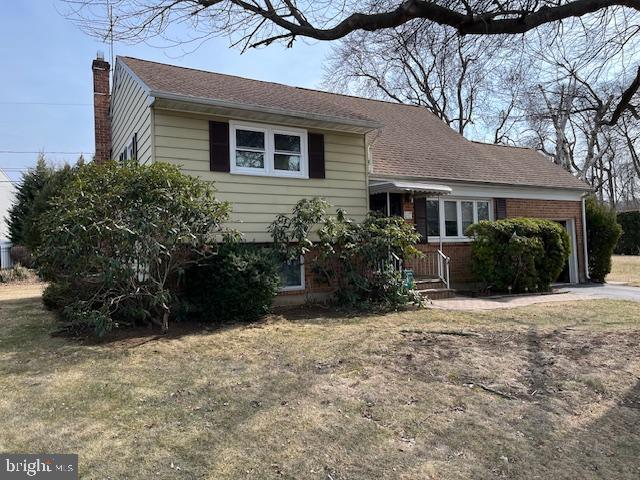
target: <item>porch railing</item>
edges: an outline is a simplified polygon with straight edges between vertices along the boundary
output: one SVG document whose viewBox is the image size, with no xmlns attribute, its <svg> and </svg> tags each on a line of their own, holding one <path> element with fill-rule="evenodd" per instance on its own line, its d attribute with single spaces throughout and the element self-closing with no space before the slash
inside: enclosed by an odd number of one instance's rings
<svg viewBox="0 0 640 480">
<path fill-rule="evenodd" d="M 390 268 L 395 272 L 402 272 L 403 268 L 403 262 L 401 258 L 393 252 L 389 252 L 388 259 L 382 260 L 378 263 L 378 269 L 382 271 L 388 269 L 386 268 Z"/>
<path fill-rule="evenodd" d="M 420 257 L 412 257 L 406 261 L 406 268 L 412 269 L 415 277 L 422 277 L 439 278 L 446 287 L 446 288 L 450 288 L 450 258 L 438 249 L 439 250 L 426 252 Z"/>
</svg>

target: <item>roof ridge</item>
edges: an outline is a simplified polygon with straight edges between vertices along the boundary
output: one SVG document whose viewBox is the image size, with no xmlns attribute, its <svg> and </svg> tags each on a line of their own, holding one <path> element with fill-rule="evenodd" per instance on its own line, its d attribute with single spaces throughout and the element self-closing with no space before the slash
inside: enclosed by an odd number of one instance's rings
<svg viewBox="0 0 640 480">
<path fill-rule="evenodd" d="M 500 144 L 485 142 L 474 140 L 469 140 L 473 143 L 488 146 L 502 147 L 509 148 L 516 148 L 534 151 L 539 151 L 535 149 L 530 147 L 515 145 L 510 145 Z"/>
<path fill-rule="evenodd" d="M 120 55 L 115 58 L 128 59 L 165 66 L 216 75 L 247 80 L 264 84 L 276 85 L 285 87 L 337 96 L 387 104 L 402 107 L 427 108 L 419 105 L 408 104 L 387 100 L 364 97 L 356 95 L 340 93 L 306 87 L 295 86 L 277 82 L 262 80 L 231 74 L 217 72 L 209 70 L 205 70 L 200 68 L 187 67 L 168 63 L 164 63 L 152 60 L 148 60 L 124 55 Z M 427 109 L 428 112 L 433 113 Z"/>
</svg>

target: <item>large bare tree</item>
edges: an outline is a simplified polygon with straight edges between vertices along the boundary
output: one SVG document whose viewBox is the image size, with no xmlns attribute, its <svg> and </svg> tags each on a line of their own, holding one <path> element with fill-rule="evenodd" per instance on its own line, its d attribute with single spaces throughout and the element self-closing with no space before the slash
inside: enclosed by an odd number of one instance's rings
<svg viewBox="0 0 640 480">
<path fill-rule="evenodd" d="M 555 34 L 563 35 L 564 23 L 586 19 L 593 25 L 600 25 L 602 37 L 607 37 L 612 26 L 610 19 L 617 12 L 620 19 L 640 12 L 640 0 L 367 0 L 363 1 L 351 0 L 334 1 L 324 0 L 66 0 L 69 7 L 68 17 L 75 19 L 87 32 L 103 38 L 107 35 L 124 40 L 142 40 L 155 35 L 168 35 L 174 22 L 188 22 L 192 29 L 192 37 L 201 39 L 213 35 L 231 35 L 233 43 L 248 48 L 282 41 L 290 45 L 298 38 L 303 37 L 326 41 L 340 39 L 359 31 L 375 31 L 398 27 L 418 19 L 450 27 L 461 35 L 478 35 L 521 34 L 549 25 L 555 26 Z M 634 96 L 640 87 L 640 67 L 635 59 L 625 66 L 627 83 L 605 123 L 615 125 L 626 110 L 635 111 Z M 637 22 L 625 22 L 624 28 L 637 28 Z M 110 20 L 107 15 L 107 4 L 112 5 L 113 13 Z"/>
<path fill-rule="evenodd" d="M 425 107 L 461 134 L 468 133 L 468 127 L 473 126 L 499 131 L 495 136 L 501 136 L 509 122 L 509 101 L 503 109 L 504 83 L 499 78 L 500 74 L 515 75 L 522 65 L 517 62 L 510 62 L 503 46 L 507 37 L 478 37 L 460 36 L 453 29 L 421 20 L 417 20 L 395 28 L 371 32 L 357 32 L 340 41 L 332 51 L 326 69 L 324 85 L 336 91 L 356 92 L 368 97 L 379 98 Z"/>
</svg>

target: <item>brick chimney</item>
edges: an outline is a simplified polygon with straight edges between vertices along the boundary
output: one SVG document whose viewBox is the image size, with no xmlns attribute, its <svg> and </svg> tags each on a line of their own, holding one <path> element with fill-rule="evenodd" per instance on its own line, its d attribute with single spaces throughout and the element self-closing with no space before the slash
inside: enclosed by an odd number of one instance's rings
<svg viewBox="0 0 640 480">
<path fill-rule="evenodd" d="M 111 129 L 110 106 L 110 64 L 104 60 L 103 55 L 99 52 L 96 59 L 92 62 L 94 99 L 94 118 L 95 140 L 95 155 L 94 160 L 98 163 L 103 163 L 107 161 L 111 158 Z"/>
</svg>

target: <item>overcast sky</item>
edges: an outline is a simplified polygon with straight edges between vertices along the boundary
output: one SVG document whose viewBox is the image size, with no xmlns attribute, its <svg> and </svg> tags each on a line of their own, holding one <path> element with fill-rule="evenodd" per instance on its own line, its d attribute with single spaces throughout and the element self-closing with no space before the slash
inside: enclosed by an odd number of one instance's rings
<svg viewBox="0 0 640 480">
<path fill-rule="evenodd" d="M 4 153 L 45 151 L 47 157 L 56 162 L 75 161 L 82 151 L 88 159 L 94 152 L 91 63 L 99 49 L 109 58 L 109 46 L 86 35 L 59 13 L 65 6 L 57 0 L 23 0 L 4 4 L 0 16 L 0 166 L 14 179 L 20 178 L 20 170 L 34 164 L 38 153 Z M 297 43 L 291 50 L 277 45 L 243 54 L 228 47 L 228 40 L 213 39 L 192 53 L 180 48 L 164 48 L 143 44 L 134 45 L 116 44 L 115 54 L 128 56 L 305 87 L 317 88 L 321 82 L 323 61 L 330 47 L 327 43 Z"/>
</svg>

